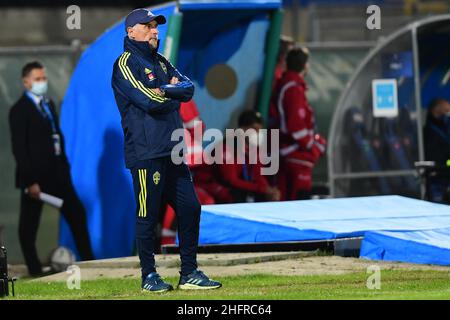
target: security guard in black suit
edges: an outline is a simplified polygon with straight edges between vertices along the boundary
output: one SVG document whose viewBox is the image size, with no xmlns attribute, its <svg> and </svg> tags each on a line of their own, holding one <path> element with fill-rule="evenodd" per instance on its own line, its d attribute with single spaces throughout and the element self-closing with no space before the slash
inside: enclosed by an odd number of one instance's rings
<svg viewBox="0 0 450 320">
<path fill-rule="evenodd" d="M 35 243 L 43 204 L 39 199 L 41 191 L 63 199 L 63 204 L 61 212 L 71 228 L 80 256 L 82 260 L 94 260 L 89 237 L 85 210 L 76 193 L 72 184 L 69 165 L 64 149 L 64 141 L 53 102 L 46 98 L 47 80 L 45 69 L 39 62 L 31 62 L 24 66 L 22 72 L 23 83 L 26 90 L 22 96 L 12 107 L 9 114 L 9 120 L 12 143 L 12 149 L 16 162 L 16 187 L 21 189 L 21 199 L 19 225 L 19 239 L 30 276 L 38 276 L 43 274 L 42 266 L 37 254 Z"/>
</svg>

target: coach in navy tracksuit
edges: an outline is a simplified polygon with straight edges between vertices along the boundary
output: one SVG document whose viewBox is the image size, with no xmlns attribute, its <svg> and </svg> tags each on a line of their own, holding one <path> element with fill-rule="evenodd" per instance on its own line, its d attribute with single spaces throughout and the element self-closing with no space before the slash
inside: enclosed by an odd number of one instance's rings
<svg viewBox="0 0 450 320">
<path fill-rule="evenodd" d="M 160 206 L 167 202 L 175 209 L 178 221 L 181 262 L 181 275 L 178 287 L 182 289 L 200 289 L 219 288 L 221 284 L 210 279 L 197 269 L 196 257 L 198 244 L 200 213 L 200 205 L 195 193 L 190 172 L 185 163 L 177 165 L 172 162 L 171 153 L 173 148 L 180 141 L 171 141 L 172 131 L 184 128 L 179 114 L 180 102 L 190 101 L 194 92 L 193 83 L 186 77 L 182 75 L 158 52 L 158 24 L 163 24 L 167 21 L 163 15 L 156 16 L 146 9 L 136 9 L 127 16 L 125 23 L 127 35 L 124 40 L 124 53 L 115 61 L 112 79 L 112 85 L 122 120 L 122 125 L 125 138 L 125 161 L 132 174 L 137 207 L 136 212 L 136 242 L 142 269 L 142 289 L 149 292 L 164 292 L 172 289 L 171 285 L 164 282 L 156 272 L 154 256 L 155 232 Z"/>
</svg>

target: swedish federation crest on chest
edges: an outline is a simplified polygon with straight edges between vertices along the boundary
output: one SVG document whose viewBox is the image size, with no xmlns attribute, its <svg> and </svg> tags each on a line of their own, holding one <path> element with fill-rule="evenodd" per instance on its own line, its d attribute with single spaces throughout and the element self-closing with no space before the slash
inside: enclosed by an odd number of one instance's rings
<svg viewBox="0 0 450 320">
<path fill-rule="evenodd" d="M 159 172 L 160 171 L 156 171 L 153 175 L 153 180 L 155 185 L 158 185 L 160 181 L 161 177 L 161 176 Z"/>
<path fill-rule="evenodd" d="M 161 67 L 165 74 L 166 73 L 167 75 L 167 68 L 164 62 L 160 61 L 159 62 L 159 63 Z"/>
</svg>

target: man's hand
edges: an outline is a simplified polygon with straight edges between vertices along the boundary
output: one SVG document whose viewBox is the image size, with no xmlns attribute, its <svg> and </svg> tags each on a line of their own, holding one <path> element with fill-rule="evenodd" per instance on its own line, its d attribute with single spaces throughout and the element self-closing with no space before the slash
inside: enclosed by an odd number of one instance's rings
<svg viewBox="0 0 450 320">
<path fill-rule="evenodd" d="M 279 189 L 275 187 L 271 187 L 269 186 L 266 192 L 266 196 L 267 200 L 272 201 L 279 201 L 281 197 L 281 194 Z"/>
<path fill-rule="evenodd" d="M 162 97 L 166 96 L 165 95 L 164 92 L 159 89 L 160 88 L 156 88 L 154 89 L 150 89 L 151 91 Z"/>
<path fill-rule="evenodd" d="M 170 84 L 175 85 L 179 82 L 179 79 L 176 77 L 172 77 L 171 81 L 170 79 Z"/>
<path fill-rule="evenodd" d="M 28 193 L 31 198 L 35 199 L 39 199 L 39 194 L 40 196 L 41 190 L 39 184 L 35 183 L 27 188 L 28 189 Z"/>
</svg>

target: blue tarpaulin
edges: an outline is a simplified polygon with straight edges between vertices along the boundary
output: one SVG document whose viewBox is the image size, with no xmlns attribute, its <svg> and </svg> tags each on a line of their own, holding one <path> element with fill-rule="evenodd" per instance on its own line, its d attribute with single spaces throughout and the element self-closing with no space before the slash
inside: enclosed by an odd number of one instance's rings
<svg viewBox="0 0 450 320">
<path fill-rule="evenodd" d="M 450 265 L 450 228 L 416 231 L 388 232 L 389 231 L 366 232 L 363 239 L 361 248 L 360 257 L 363 258 L 377 260 L 396 261 L 426 264 Z"/>
<path fill-rule="evenodd" d="M 234 204 L 202 206 L 200 244 L 229 244 L 316 240 L 329 240 L 348 237 L 363 237 L 361 252 L 361 258 L 431 264 L 450 265 L 450 206 L 398 196 L 367 197 L 280 202 Z"/>
<path fill-rule="evenodd" d="M 374 197 L 366 197 L 314 200 L 258 203 L 250 203 L 202 206 L 200 244 L 228 244 L 287 241 L 318 240 L 364 236 L 366 231 L 393 231 L 430 230 L 440 228 L 450 228 L 450 206 L 442 205 L 400 196 L 378 196 Z"/>
</svg>

